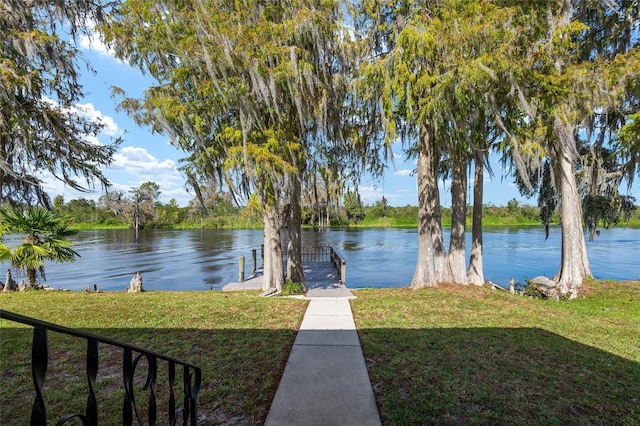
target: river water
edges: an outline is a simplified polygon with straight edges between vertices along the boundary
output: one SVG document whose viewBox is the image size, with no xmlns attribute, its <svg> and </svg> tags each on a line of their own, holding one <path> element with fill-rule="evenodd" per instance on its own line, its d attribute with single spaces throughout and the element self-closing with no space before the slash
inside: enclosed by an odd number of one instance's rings
<svg viewBox="0 0 640 426">
<path fill-rule="evenodd" d="M 196 290 L 221 289 L 225 284 L 238 280 L 238 259 L 243 254 L 246 258 L 246 270 L 251 271 L 251 250 L 262 245 L 262 230 L 142 230 L 137 238 L 133 230 L 97 230 L 80 232 L 73 238 L 75 250 L 82 256 L 73 263 L 47 263 L 46 268 L 47 284 L 54 288 L 81 290 L 96 285 L 98 289 L 106 291 L 125 291 L 131 279 L 138 270 L 142 273 L 145 290 Z M 417 255 L 417 231 L 413 229 L 337 229 L 320 231 L 303 231 L 303 245 L 329 244 L 347 261 L 347 287 L 352 288 L 384 288 L 409 286 L 414 272 Z M 511 277 L 520 282 L 538 275 L 553 276 L 557 271 L 560 261 L 560 228 L 552 228 L 547 241 L 541 227 L 510 227 L 506 228 L 485 228 L 484 233 L 484 278 L 506 287 Z M 587 242 L 590 263 L 594 277 L 604 279 L 640 279 L 640 229 L 626 229 L 616 228 L 602 231 L 595 241 Z M 17 240 L 5 235 L 5 244 L 12 248 Z M 24 278 L 14 272 L 14 279 L 18 281 Z M 9 265 L 4 263 L 1 270 L 6 271 Z M 469 233 L 467 250 L 471 247 Z"/>
</svg>

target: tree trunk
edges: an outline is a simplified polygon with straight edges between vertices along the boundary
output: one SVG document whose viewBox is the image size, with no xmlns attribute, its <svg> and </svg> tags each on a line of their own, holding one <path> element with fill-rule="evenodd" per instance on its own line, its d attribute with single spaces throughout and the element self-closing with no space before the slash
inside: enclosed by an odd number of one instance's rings
<svg viewBox="0 0 640 426">
<path fill-rule="evenodd" d="M 6 146 L 8 137 L 3 134 L 3 131 L 0 135 L 0 195 L 0 205 L 4 203 L 5 199 L 4 198 L 4 191 L 5 173 L 4 169 L 8 166 L 5 165 L 8 161 L 6 153 Z"/>
<path fill-rule="evenodd" d="M 282 253 L 280 229 L 277 212 L 272 208 L 265 207 L 264 214 L 264 262 L 263 285 L 263 291 L 273 287 L 280 292 L 284 285 L 284 273 Z"/>
<path fill-rule="evenodd" d="M 440 194 L 437 179 L 439 168 L 440 154 L 436 147 L 433 147 L 433 152 L 430 166 L 432 178 L 429 183 L 429 189 L 428 202 L 432 213 L 429 222 L 429 232 L 431 235 L 433 247 L 436 279 L 436 283 L 447 283 L 451 281 L 451 275 L 449 269 L 442 225 Z"/>
<path fill-rule="evenodd" d="M 470 284 L 484 286 L 482 243 L 483 195 L 483 180 L 484 176 L 483 153 L 480 149 L 476 149 L 474 161 L 474 189 L 472 233 L 472 241 L 471 254 L 467 276 Z"/>
<path fill-rule="evenodd" d="M 430 198 L 434 213 L 431 218 L 429 224 L 429 233 L 430 231 L 433 246 L 436 281 L 439 283 L 446 283 L 451 282 L 451 276 L 448 263 L 446 247 L 445 245 L 441 219 L 441 211 L 439 191 L 436 183 Z"/>
<path fill-rule="evenodd" d="M 553 154 L 551 159 L 554 172 L 554 177 L 560 198 L 560 212 L 562 237 L 561 258 L 561 265 L 554 279 L 558 284 L 558 291 L 560 298 L 568 295 L 571 300 L 576 297 L 584 279 L 592 276 L 588 259 L 584 234 L 582 226 L 582 219 L 581 200 L 577 188 L 574 171 L 575 145 L 572 135 L 572 129 L 566 129 L 560 118 L 556 117 L 554 125 L 558 141 L 553 150 Z"/>
<path fill-rule="evenodd" d="M 465 234 L 466 220 L 466 195 L 467 179 L 466 168 L 467 164 L 466 157 L 466 153 L 455 152 L 452 154 L 453 170 L 453 176 L 451 189 L 452 195 L 452 217 L 450 242 L 448 258 L 448 262 L 451 274 L 452 282 L 458 284 L 468 284 L 466 262 Z"/>
<path fill-rule="evenodd" d="M 426 287 L 433 287 L 437 286 L 436 274 L 434 260 L 433 241 L 429 225 L 432 220 L 433 214 L 430 197 L 432 185 L 435 185 L 437 190 L 437 175 L 433 174 L 432 162 L 433 150 L 430 129 L 426 125 L 421 128 L 421 136 L 418 143 L 419 147 L 417 171 L 418 187 L 418 256 L 415 273 L 410 287 L 416 289 Z"/>
<path fill-rule="evenodd" d="M 30 288 L 36 288 L 37 286 L 37 272 L 35 268 L 27 268 L 26 272 L 27 278 L 27 287 Z"/>
<path fill-rule="evenodd" d="M 300 181 L 295 177 L 291 195 L 291 199 L 286 217 L 288 234 L 289 238 L 287 252 L 287 279 L 304 285 L 305 281 L 302 262 L 301 220 L 301 190 Z"/>
</svg>

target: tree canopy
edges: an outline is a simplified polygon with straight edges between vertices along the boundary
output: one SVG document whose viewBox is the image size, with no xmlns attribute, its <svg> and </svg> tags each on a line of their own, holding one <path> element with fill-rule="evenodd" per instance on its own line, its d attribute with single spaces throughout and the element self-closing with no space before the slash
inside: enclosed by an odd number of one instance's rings
<svg viewBox="0 0 640 426">
<path fill-rule="evenodd" d="M 9 260 L 14 268 L 20 269 L 26 272 L 28 287 L 33 288 L 37 287 L 37 272 L 45 280 L 45 266 L 47 261 L 66 262 L 73 262 L 79 254 L 71 248 L 72 244 L 67 238 L 75 232 L 66 228 L 70 218 L 64 216 L 60 216 L 42 207 L 38 207 L 31 209 L 18 209 L 0 210 L 0 241 L 5 232 L 16 233 L 24 237 L 23 242 L 12 249 L 0 243 L 0 260 Z"/>
<path fill-rule="evenodd" d="M 321 177 L 337 199 L 346 180 L 357 181 L 363 169 L 380 170 L 377 153 L 361 136 L 354 120 L 349 88 L 354 56 L 348 55 L 349 35 L 343 23 L 343 13 L 339 2 L 319 1 L 229 3 L 213 1 L 190 6 L 176 3 L 130 0 L 125 2 L 107 25 L 102 27 L 108 42 L 115 44 L 122 56 L 155 78 L 158 84 L 147 90 L 143 99 L 124 98 L 121 105 L 141 122 L 170 135 L 173 143 L 187 153 L 185 169 L 194 187 L 199 188 L 202 183 L 224 183 L 246 197 L 253 196 L 259 200 L 265 214 L 265 233 L 273 237 L 271 245 L 275 251 L 280 246 L 279 231 L 286 224 L 292 242 L 298 239 L 290 234 L 300 227 L 300 199 L 302 186 Z M 288 260 L 299 257 L 289 252 Z"/>
<path fill-rule="evenodd" d="M 450 0 L 419 3 L 373 0 L 365 3 L 362 33 L 372 42 L 363 68 L 378 95 L 388 137 L 403 136 L 408 142 L 408 154 L 418 156 L 417 170 L 419 191 L 421 248 L 413 286 L 418 287 L 450 280 L 466 284 L 464 269 L 464 221 L 466 205 L 466 169 L 471 153 L 486 152 L 491 142 L 517 170 L 519 181 L 535 192 L 530 176 L 545 177 L 545 206 L 560 206 L 563 236 L 562 261 L 556 277 L 558 294 L 574 297 L 584 278 L 591 276 L 582 229 L 581 194 L 575 171 L 579 162 L 578 142 L 585 134 L 590 152 L 601 153 L 603 143 L 615 144 L 615 133 L 637 108 L 637 44 L 638 2 L 572 1 L 499 2 Z M 439 219 L 440 202 L 436 183 L 438 176 L 451 177 L 452 205 L 454 210 L 448 259 L 445 264 Z M 634 170 L 634 159 L 628 149 L 633 138 L 626 136 L 614 161 L 627 161 L 621 171 Z M 583 173 L 583 187 L 593 189 L 602 185 L 601 175 Z M 607 189 L 615 193 L 619 179 L 610 179 Z M 474 155 L 476 163 L 483 164 L 482 156 Z M 590 167 L 599 163 L 593 155 Z M 476 181 L 482 176 L 476 167 Z"/>
<path fill-rule="evenodd" d="M 259 200 L 264 213 L 267 252 L 281 260 L 279 231 L 285 224 L 295 242 L 299 222 L 302 187 L 323 179 L 326 196 L 343 191 L 366 170 L 378 174 L 389 142 L 404 138 L 407 156 L 417 156 L 421 250 L 414 280 L 415 287 L 446 281 L 481 284 L 482 179 L 490 149 L 501 151 L 505 163 L 516 170 L 520 184 L 532 194 L 544 183 L 540 196 L 548 212 L 559 205 L 563 231 L 562 261 L 556 277 L 558 295 L 575 297 L 583 279 L 591 275 L 583 233 L 582 199 L 600 186 L 604 163 L 622 162 L 608 171 L 617 175 L 606 187 L 618 186 L 623 175 L 630 183 L 637 169 L 636 123 L 639 65 L 637 48 L 638 2 L 594 0 L 497 1 L 439 0 L 417 3 L 392 0 L 368 0 L 352 3 L 321 0 L 175 3 L 170 1 L 126 0 L 100 29 L 122 58 L 153 76 L 158 83 L 146 90 L 143 99 L 123 98 L 121 105 L 139 121 L 171 136 L 172 142 L 186 152 L 185 172 L 197 193 L 203 185 L 222 182 L 246 196 Z M 437 179 L 451 178 L 453 220 L 448 254 L 444 246 Z M 469 166 L 474 163 L 474 228 L 472 265 L 466 268 L 465 225 Z M 582 147 L 591 154 L 591 162 L 583 156 L 582 175 L 576 176 Z M 608 143 L 615 160 L 601 158 Z"/>
<path fill-rule="evenodd" d="M 89 137 L 98 135 L 104 124 L 89 117 L 78 105 L 85 93 L 78 81 L 82 59 L 74 43 L 75 36 L 84 29 L 87 22 L 101 20 L 108 3 L 68 0 L 56 2 L 9 0 L 1 0 L 0 8 L 0 201 L 15 204 L 50 204 L 49 198 L 42 186 L 42 173 L 47 172 L 77 190 L 87 190 L 96 180 L 105 187 L 108 182 L 101 169 L 110 163 L 118 143 L 103 145 L 92 143 Z"/>
</svg>

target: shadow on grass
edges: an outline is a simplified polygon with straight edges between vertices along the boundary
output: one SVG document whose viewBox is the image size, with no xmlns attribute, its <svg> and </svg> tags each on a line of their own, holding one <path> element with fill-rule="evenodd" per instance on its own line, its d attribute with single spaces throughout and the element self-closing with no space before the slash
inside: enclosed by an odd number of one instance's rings
<svg viewBox="0 0 640 426">
<path fill-rule="evenodd" d="M 446 328 L 440 329 L 370 329 L 358 330 L 383 424 L 502 424 L 506 425 L 557 424 L 640 425 L 640 364 L 537 328 Z"/>
<path fill-rule="evenodd" d="M 448 328 L 444 329 L 362 329 L 359 333 L 383 424 L 502 424 L 506 425 L 555 424 L 591 424 L 640 425 L 640 364 L 537 328 Z M 296 330 L 206 330 L 186 328 L 182 329 L 95 329 L 87 331 L 137 345 L 193 363 L 202 368 L 203 379 L 198 401 L 200 425 L 225 424 L 263 424 L 296 334 Z M 50 363 L 45 382 L 45 399 L 51 424 L 67 413 L 84 412 L 88 391 L 84 369 L 86 345 L 83 340 L 49 332 Z M 30 368 L 31 330 L 26 328 L 3 328 L 0 349 L 0 401 L 0 425 L 21 425 L 28 423 L 34 396 Z M 97 384 L 100 424 L 120 425 L 123 398 L 121 349 L 99 345 L 100 360 Z M 165 424 L 168 395 L 166 365 L 160 362 L 157 381 L 158 423 Z M 147 369 L 144 363 L 137 368 L 136 398 L 141 411 L 146 411 L 148 392 L 142 390 Z M 180 395 L 182 385 L 179 379 L 175 386 Z"/>
<path fill-rule="evenodd" d="M 262 424 L 265 418 L 296 335 L 296 330 L 207 330 L 187 329 L 85 329 L 85 331 L 135 345 L 197 365 L 202 369 L 202 383 L 198 399 L 198 425 L 231 424 Z M 89 393 L 85 371 L 86 340 L 53 332 L 48 332 L 49 362 L 44 385 L 44 398 L 47 409 L 47 424 L 54 424 L 65 415 L 73 413 L 84 413 Z M 31 352 L 32 328 L 2 328 L 0 346 L 0 398 L 2 405 L 0 412 L 0 425 L 28 425 L 35 394 L 31 374 Z M 121 425 L 124 394 L 122 370 L 122 349 L 99 343 L 99 365 L 96 387 L 100 425 Z M 159 359 L 156 387 L 158 424 L 168 424 L 167 412 L 169 393 L 167 364 Z M 142 389 L 148 373 L 148 363 L 143 359 L 136 369 L 135 380 L 136 401 L 144 419 L 148 419 L 149 392 Z M 178 406 L 182 405 L 182 368 L 177 368 L 174 389 Z"/>
</svg>

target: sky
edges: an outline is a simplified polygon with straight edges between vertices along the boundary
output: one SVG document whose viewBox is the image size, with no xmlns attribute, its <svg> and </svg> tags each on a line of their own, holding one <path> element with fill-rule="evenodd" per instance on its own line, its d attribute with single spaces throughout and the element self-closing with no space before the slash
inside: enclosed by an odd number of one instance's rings
<svg viewBox="0 0 640 426">
<path fill-rule="evenodd" d="M 111 98 L 112 85 L 124 89 L 127 97 L 141 97 L 144 90 L 152 84 L 153 80 L 136 69 L 116 59 L 111 51 L 95 37 L 81 36 L 77 42 L 85 59 L 95 71 L 95 74 L 83 68 L 80 80 L 86 94 L 85 98 L 77 107 L 78 111 L 100 120 L 106 125 L 103 131 L 94 142 L 106 144 L 120 136 L 123 140 L 111 165 L 103 170 L 115 190 L 127 191 L 148 181 L 156 182 L 160 187 L 160 201 L 167 204 L 172 198 L 181 206 L 186 206 L 195 196 L 187 191 L 185 177 L 179 170 L 181 159 L 187 155 L 171 145 L 167 136 L 152 133 L 149 128 L 138 126 L 125 112 L 117 110 L 117 101 Z M 359 190 L 364 204 L 371 205 L 385 197 L 391 206 L 418 205 L 416 177 L 413 173 L 416 166 L 415 160 L 406 161 L 399 143 L 392 146 L 394 161 L 388 165 L 383 177 L 374 179 L 368 176 L 362 178 Z M 493 178 L 485 172 L 484 203 L 503 206 L 510 200 L 515 198 L 521 204 L 535 205 L 537 200 L 521 197 L 509 171 L 502 168 L 496 158 L 492 158 Z M 104 193 L 99 185 L 91 193 L 79 192 L 50 177 L 43 175 L 46 182 L 45 189 L 51 196 L 62 195 L 66 203 L 73 199 L 84 198 L 96 200 Z M 443 206 L 451 206 L 449 182 L 441 182 L 441 201 Z M 636 184 L 631 193 L 640 203 L 640 185 Z M 469 193 L 472 193 L 473 180 L 469 179 Z"/>
</svg>

